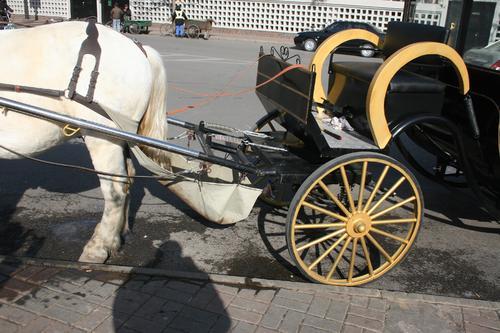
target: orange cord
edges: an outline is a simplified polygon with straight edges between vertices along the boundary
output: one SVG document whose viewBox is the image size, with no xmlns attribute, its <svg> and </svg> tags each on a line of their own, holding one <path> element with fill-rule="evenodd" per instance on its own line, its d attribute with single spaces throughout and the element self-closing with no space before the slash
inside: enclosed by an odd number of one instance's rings
<svg viewBox="0 0 500 333">
<path fill-rule="evenodd" d="M 221 91 L 217 93 L 211 94 L 198 93 L 185 89 L 171 85 L 170 86 L 179 91 L 186 92 L 190 93 L 196 96 L 206 96 L 207 98 L 197 103 L 190 105 L 185 106 L 181 108 L 175 109 L 167 112 L 167 115 L 173 115 L 181 113 L 186 111 L 192 109 L 208 104 L 214 100 L 221 97 L 236 96 L 251 92 L 273 81 L 282 75 L 291 70 L 298 68 L 306 68 L 302 65 L 298 64 L 294 64 L 284 69 L 271 78 L 254 87 L 248 88 L 236 92 L 230 93 L 232 92 Z M 225 88 L 243 73 L 251 66 L 255 64 L 253 62 L 251 65 L 238 72 L 232 79 L 225 84 L 223 88 Z M 257 59 L 257 61 L 260 60 L 262 56 Z"/>
</svg>

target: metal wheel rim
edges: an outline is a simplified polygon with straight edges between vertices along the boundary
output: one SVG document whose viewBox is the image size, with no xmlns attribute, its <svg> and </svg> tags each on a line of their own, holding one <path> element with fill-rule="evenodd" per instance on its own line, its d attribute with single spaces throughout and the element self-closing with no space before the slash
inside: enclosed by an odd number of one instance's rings
<svg viewBox="0 0 500 333">
<path fill-rule="evenodd" d="M 315 46 L 315 42 L 311 40 L 306 40 L 304 43 L 304 49 L 308 51 L 310 51 L 314 50 Z"/>
<path fill-rule="evenodd" d="M 374 54 L 374 50 L 368 50 L 364 49 L 360 51 L 360 52 L 363 57 L 372 57 Z M 365 44 L 360 47 L 364 48 L 371 48 L 373 47 L 369 44 Z"/>
<path fill-rule="evenodd" d="M 378 158 L 372 157 L 368 158 L 359 158 L 343 162 L 328 169 L 310 185 L 302 195 L 295 209 L 290 227 L 290 242 L 291 252 L 303 272 L 310 278 L 321 283 L 344 286 L 354 286 L 370 282 L 378 278 L 397 265 L 405 256 L 416 238 L 421 222 L 423 204 L 418 187 L 408 172 L 393 162 Z M 381 255 L 385 262 L 376 268 L 372 267 L 371 254 L 366 248 L 369 243 L 375 245 L 367 235 L 373 236 L 374 228 L 372 224 L 364 237 L 352 237 L 347 229 L 352 228 L 353 223 L 345 213 L 340 215 L 348 219 L 342 228 L 340 222 L 333 233 L 338 233 L 326 240 L 336 239 L 335 243 L 327 249 L 333 248 L 330 253 L 336 254 L 335 250 L 339 251 L 335 260 L 338 264 L 349 247 L 351 256 L 349 264 L 349 269 L 346 273 L 344 278 L 335 278 L 337 266 L 333 268 L 333 273 L 319 274 L 313 270 L 322 260 L 320 254 L 315 261 L 319 261 L 315 266 L 311 268 L 312 263 L 307 263 L 302 260 L 300 252 L 304 245 L 298 247 L 296 241 L 296 231 L 303 227 L 296 227 L 298 213 L 312 190 L 318 187 L 322 188 L 321 182 L 327 176 L 337 171 L 345 174 L 345 167 L 357 163 L 362 163 L 364 169 L 366 164 L 373 163 L 383 164 L 397 171 L 411 187 L 414 196 L 413 217 L 406 218 L 414 220 L 408 223 L 411 227 L 405 238 L 406 243 L 402 243 L 392 254 L 388 254 L 392 261 Z M 355 277 L 351 264 L 356 258 L 363 260 L 351 254 L 356 253 L 361 247 L 368 272 Z M 363 196 L 361 201 L 363 205 L 359 206 L 359 201 L 354 203 L 354 211 L 363 210 L 367 205 L 371 209 L 378 203 L 370 193 L 369 197 Z M 350 199 L 349 208 L 344 207 L 353 215 L 353 200 Z M 375 216 L 381 212 L 377 210 L 368 216 Z M 404 218 L 394 224 L 405 224 Z M 374 222 L 385 221 L 375 218 Z M 343 182 L 347 181 L 343 176 Z"/>
</svg>

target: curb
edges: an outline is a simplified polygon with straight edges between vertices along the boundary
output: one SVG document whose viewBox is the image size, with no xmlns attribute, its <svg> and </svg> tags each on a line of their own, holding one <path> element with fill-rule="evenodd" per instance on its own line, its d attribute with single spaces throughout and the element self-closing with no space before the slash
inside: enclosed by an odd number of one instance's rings
<svg viewBox="0 0 500 333">
<path fill-rule="evenodd" d="M 406 302 L 412 302 L 429 303 L 495 310 L 500 310 L 500 302 L 469 299 L 453 297 L 441 296 L 393 291 L 387 291 L 375 289 L 355 287 L 345 287 L 324 285 L 312 283 L 296 282 L 224 275 L 211 273 L 202 273 L 190 272 L 153 268 L 99 264 L 83 263 L 67 261 L 47 259 L 38 259 L 26 257 L 20 257 L 4 255 L 0 255 L 0 263 L 11 264 L 21 264 L 57 268 L 84 270 L 93 270 L 127 274 L 140 274 L 154 276 L 159 276 L 176 279 L 193 280 L 210 282 L 214 283 L 254 289 L 285 289 L 308 293 L 343 294 L 353 296 L 360 296 Z"/>
</svg>

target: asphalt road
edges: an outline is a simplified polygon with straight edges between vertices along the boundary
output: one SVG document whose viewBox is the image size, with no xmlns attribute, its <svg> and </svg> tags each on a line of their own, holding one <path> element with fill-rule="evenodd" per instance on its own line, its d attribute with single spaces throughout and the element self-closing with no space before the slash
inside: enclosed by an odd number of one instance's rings
<svg viewBox="0 0 500 333">
<path fill-rule="evenodd" d="M 301 280 L 300 275 L 290 263 L 284 237 L 286 211 L 273 209 L 262 203 L 257 204 L 247 220 L 233 226 L 223 227 L 205 221 L 158 183 L 151 180 L 137 180 L 133 188 L 131 210 L 133 230 L 119 253 L 107 262 L 114 264 L 147 266 L 286 280 Z M 420 177 L 426 204 L 425 218 L 419 237 L 404 262 L 383 277 L 366 287 L 493 300 L 500 301 L 500 225 L 483 213 L 470 191 L 458 191 L 433 184 Z M 97 178 L 93 175 L 41 165 L 28 161 L 0 161 L 0 252 L 4 254 L 25 255 L 43 258 L 77 260 L 81 250 L 100 218 L 103 206 Z M 196 94 L 222 91 L 238 91 L 255 85 L 256 60 L 261 44 L 269 51 L 270 44 L 253 41 L 179 39 L 155 36 L 140 36 L 141 41 L 156 48 L 162 55 L 167 71 L 169 88 L 168 109 L 173 110 L 189 105 L 197 105 L 204 99 Z M 181 119 L 192 121 L 208 120 L 248 129 L 265 113 L 255 94 L 251 93 L 235 97 L 219 98 L 211 103 L 177 115 Z M 44 153 L 41 158 L 86 166 L 90 166 L 90 160 L 82 143 L 77 140 Z M 312 54 L 291 50 L 300 54 L 306 65 Z M 139 173 L 147 172 L 139 168 Z"/>
</svg>

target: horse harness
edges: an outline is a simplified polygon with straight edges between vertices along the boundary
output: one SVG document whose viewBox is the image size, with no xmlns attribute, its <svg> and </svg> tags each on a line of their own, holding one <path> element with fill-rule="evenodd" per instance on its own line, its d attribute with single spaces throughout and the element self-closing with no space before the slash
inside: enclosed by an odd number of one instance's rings
<svg viewBox="0 0 500 333">
<path fill-rule="evenodd" d="M 94 94 L 98 76 L 99 76 L 99 67 L 101 55 L 101 48 L 98 42 L 98 32 L 95 20 L 89 20 L 86 31 L 87 37 L 82 43 L 79 52 L 76 65 L 73 70 L 72 76 L 69 82 L 67 89 L 63 90 L 50 89 L 10 84 L 0 83 L 0 90 L 12 90 L 19 93 L 23 92 L 51 97 L 64 97 L 72 100 L 92 110 L 107 119 L 112 120 L 104 109 L 97 103 L 93 101 Z M 84 55 L 92 55 L 95 59 L 95 63 L 92 71 L 86 97 L 76 92 L 77 83 L 82 69 L 82 63 Z M 77 133 L 80 129 L 67 125 L 62 129 L 65 136 L 72 136 Z M 146 53 L 140 42 L 134 39 L 134 42 L 144 54 L 147 57 Z"/>
</svg>

